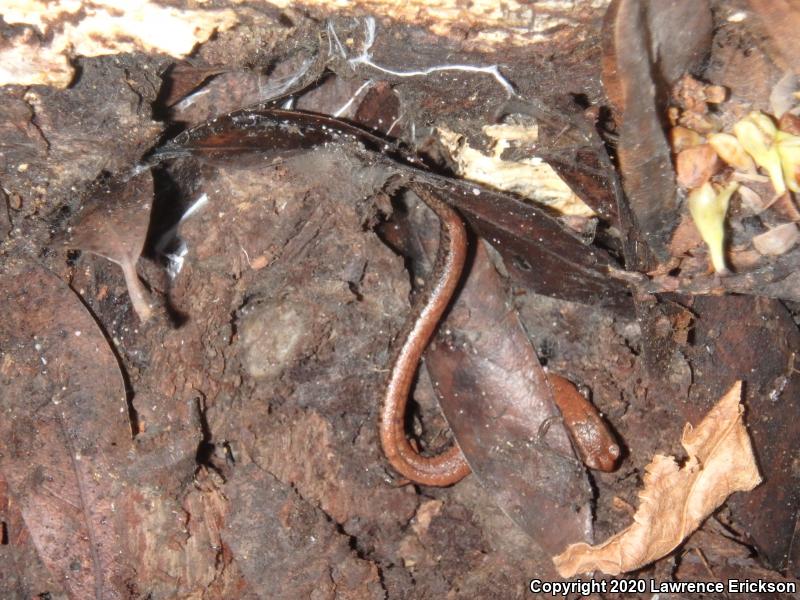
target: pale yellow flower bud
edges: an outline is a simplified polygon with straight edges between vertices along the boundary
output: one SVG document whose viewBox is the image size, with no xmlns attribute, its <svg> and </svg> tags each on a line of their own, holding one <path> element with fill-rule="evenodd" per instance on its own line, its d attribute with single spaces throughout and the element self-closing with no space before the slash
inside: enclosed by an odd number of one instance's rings
<svg viewBox="0 0 800 600">
<path fill-rule="evenodd" d="M 798 178 L 800 175 L 800 136 L 795 135 L 782 131 L 778 131 L 775 138 L 786 184 L 791 191 L 796 193 L 800 191 L 800 182 Z"/>
<path fill-rule="evenodd" d="M 711 183 L 707 182 L 700 187 L 691 191 L 688 197 L 688 204 L 691 215 L 704 241 L 708 247 L 712 265 L 717 273 L 724 274 L 728 272 L 725 261 L 724 246 L 724 228 L 726 215 L 730 199 L 739 184 L 733 181 L 717 193 Z"/>
<path fill-rule="evenodd" d="M 780 158 L 777 147 L 774 142 L 777 129 L 775 125 L 768 116 L 758 111 L 754 111 L 733 126 L 735 135 L 748 154 L 754 159 L 755 163 L 766 171 L 770 178 L 777 195 L 781 195 L 786 192 L 786 188 Z"/>
</svg>

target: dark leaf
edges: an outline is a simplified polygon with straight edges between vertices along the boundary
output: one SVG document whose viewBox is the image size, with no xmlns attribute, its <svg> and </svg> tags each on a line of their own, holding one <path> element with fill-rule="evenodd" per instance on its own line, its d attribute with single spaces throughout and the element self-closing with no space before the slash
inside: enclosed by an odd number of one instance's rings
<svg viewBox="0 0 800 600">
<path fill-rule="evenodd" d="M 777 570 L 784 568 L 793 540 L 796 522 L 800 509 L 800 476 L 796 468 L 800 455 L 797 444 L 800 433 L 800 376 L 797 353 L 800 348 L 800 334 L 789 313 L 779 301 L 745 296 L 696 297 L 691 309 L 697 315 L 692 352 L 694 380 L 690 402 L 680 404 L 687 418 L 694 419 L 708 409 L 707 400 L 738 377 L 745 377 L 746 422 L 764 481 L 758 488 L 745 495 L 735 495 L 728 502 L 735 523 L 743 525 L 754 543 L 765 558 Z"/>
<path fill-rule="evenodd" d="M 604 35 L 603 79 L 610 99 L 619 113 L 621 121 L 618 154 L 624 188 L 639 230 L 650 250 L 661 260 L 666 260 L 669 237 L 679 218 L 674 170 L 664 128 L 669 88 L 680 76 L 697 65 L 710 48 L 712 22 L 709 7 L 705 1 L 685 0 L 669 3 L 620 0 L 611 4 L 607 14 Z M 649 260 L 643 256 L 635 264 L 629 260 L 629 268 L 648 267 Z"/>
<path fill-rule="evenodd" d="M 557 553 L 574 540 L 592 539 L 592 524 L 590 507 L 591 493 L 585 471 L 575 458 L 544 372 L 515 310 L 508 307 L 508 295 L 481 241 L 477 241 L 462 287 L 445 321 L 440 325 L 438 337 L 425 352 L 425 365 L 432 380 L 443 411 L 461 449 L 475 475 L 500 508 L 524 531 L 551 555 Z M 410 258 L 415 281 L 425 277 L 435 253 L 437 227 L 421 211 L 412 211 L 409 218 L 394 217 L 392 228 L 384 229 L 390 244 Z"/>
<path fill-rule="evenodd" d="M 440 391 L 442 408 L 464 454 L 477 477 L 502 509 L 549 554 L 559 553 L 569 542 L 592 539 L 591 491 L 584 468 L 574 455 L 563 427 L 558 425 L 558 413 L 543 370 L 515 311 L 509 309 L 505 290 L 483 247 L 478 243 L 469 275 L 442 330 L 450 332 L 447 340 L 437 342 L 435 350 L 426 353 L 426 364 Z M 543 433 L 542 424 L 549 419 L 557 421 Z"/>
<path fill-rule="evenodd" d="M 576 301 L 625 311 L 630 309 L 630 297 L 626 286 L 607 275 L 612 262 L 605 251 L 585 244 L 542 210 L 513 198 L 464 181 L 445 178 L 426 170 L 420 161 L 400 146 L 342 121 L 327 116 L 277 109 L 246 109 L 213 120 L 185 132 L 155 152 L 154 159 L 165 159 L 189 155 L 205 162 L 243 168 L 265 167 L 293 156 L 319 148 L 360 160 L 366 164 L 379 164 L 387 169 L 387 178 L 393 174 L 429 183 L 449 203 L 461 211 L 475 229 L 502 253 L 512 275 L 534 291 Z"/>
</svg>

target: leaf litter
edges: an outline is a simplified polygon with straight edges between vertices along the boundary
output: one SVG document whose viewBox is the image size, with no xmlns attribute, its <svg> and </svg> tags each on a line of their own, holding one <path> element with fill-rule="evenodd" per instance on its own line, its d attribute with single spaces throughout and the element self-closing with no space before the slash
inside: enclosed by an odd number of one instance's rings
<svg viewBox="0 0 800 600">
<path fill-rule="evenodd" d="M 632 525 L 597 546 L 580 543 L 570 545 L 564 552 L 554 557 L 553 561 L 560 575 L 567 578 L 579 573 L 598 570 L 611 576 L 635 570 L 664 556 L 673 550 L 734 492 L 751 490 L 761 482 L 750 440 L 742 419 L 741 382 L 737 382 L 715 405 L 696 428 L 687 422 L 680 440 L 689 457 L 681 467 L 674 457 L 657 454 L 647 466 L 644 478 L 644 489 L 638 494 L 641 501 Z"/>
</svg>

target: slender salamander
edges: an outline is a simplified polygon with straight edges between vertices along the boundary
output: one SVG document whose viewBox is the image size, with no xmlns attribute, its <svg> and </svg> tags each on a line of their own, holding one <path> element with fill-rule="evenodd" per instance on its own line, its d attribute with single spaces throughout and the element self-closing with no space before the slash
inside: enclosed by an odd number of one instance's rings
<svg viewBox="0 0 800 600">
<path fill-rule="evenodd" d="M 389 462 L 396 471 L 414 483 L 433 486 L 449 486 L 459 481 L 472 471 L 456 442 L 437 456 L 423 456 L 409 443 L 405 430 L 405 416 L 408 399 L 419 362 L 443 315 L 457 287 L 463 268 L 467 251 L 467 236 L 464 224 L 458 213 L 425 186 L 411 181 L 407 185 L 440 219 L 440 241 L 430 283 L 416 303 L 404 329 L 398 337 L 400 344 L 394 359 L 380 412 L 380 438 L 383 450 Z M 582 396 L 570 381 L 552 373 L 548 373 L 548 380 L 568 431 L 578 454 L 588 467 L 605 471 L 613 471 L 621 451 L 615 438 L 592 404 Z"/>
</svg>

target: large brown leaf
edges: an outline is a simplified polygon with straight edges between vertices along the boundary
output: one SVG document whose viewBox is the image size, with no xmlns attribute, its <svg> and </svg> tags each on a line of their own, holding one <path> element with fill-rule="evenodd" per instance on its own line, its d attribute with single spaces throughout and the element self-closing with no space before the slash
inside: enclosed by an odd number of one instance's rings
<svg viewBox="0 0 800 600">
<path fill-rule="evenodd" d="M 585 469 L 575 457 L 563 426 L 558 424 L 559 415 L 543 370 L 515 310 L 508 306 L 508 296 L 481 243 L 476 246 L 474 261 L 452 313 L 442 328 L 451 336 L 446 343 L 437 343 L 435 349 L 426 353 L 426 366 L 437 383 L 441 405 L 460 447 L 477 477 L 502 509 L 547 552 L 559 551 L 574 538 L 592 539 L 591 491 Z M 542 428 L 547 419 L 553 420 L 550 427 Z"/>
<path fill-rule="evenodd" d="M 624 189 L 644 241 L 652 252 L 662 260 L 666 258 L 669 235 L 678 223 L 677 194 L 674 172 L 663 123 L 670 86 L 685 72 L 697 65 L 710 48 L 712 23 L 710 10 L 706 1 L 684 0 L 669 3 L 632 0 L 618 0 L 609 7 L 604 32 L 603 82 L 612 103 L 620 114 L 621 120 L 618 154 Z M 626 257 L 630 268 L 643 267 Z M 636 262 L 647 263 L 647 258 Z"/>
<path fill-rule="evenodd" d="M 4 417 L 0 423 L 0 470 L 20 508 L 26 527 L 42 561 L 63 584 L 71 598 L 103 600 L 128 597 L 125 585 L 131 574 L 121 551 L 123 544 L 115 504 L 123 490 L 119 467 L 132 446 L 124 386 L 119 367 L 106 339 L 76 295 L 61 280 L 39 266 L 31 266 L 21 271 L 0 277 L 0 296 L 4 312 L 0 325 L 0 408 Z"/>
</svg>

